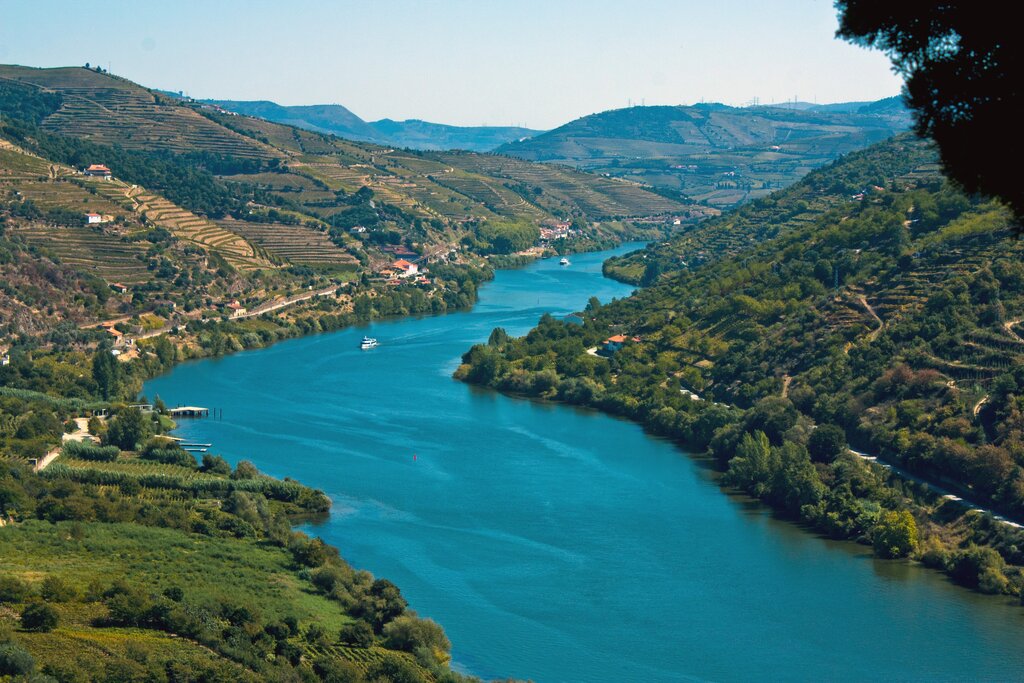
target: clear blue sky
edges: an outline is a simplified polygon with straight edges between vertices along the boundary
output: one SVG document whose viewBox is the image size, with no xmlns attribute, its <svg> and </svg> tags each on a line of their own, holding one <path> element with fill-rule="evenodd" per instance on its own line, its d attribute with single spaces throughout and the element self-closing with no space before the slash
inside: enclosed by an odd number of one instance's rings
<svg viewBox="0 0 1024 683">
<path fill-rule="evenodd" d="M 98 64 L 150 87 L 184 91 L 196 98 L 269 99 L 284 104 L 342 103 L 366 120 L 416 118 L 462 125 L 506 125 L 512 123 L 545 129 L 593 112 L 626 106 L 628 100 L 650 104 L 688 104 L 704 100 L 739 105 L 758 97 L 763 104 L 791 99 L 824 102 L 878 99 L 898 93 L 901 84 L 884 56 L 835 40 L 836 17 L 830 0 L 701 0 L 488 0 L 408 1 L 246 0 L 101 1 L 9 0 L 3 3 L 0 25 L 0 62 L 40 66 Z"/>
</svg>

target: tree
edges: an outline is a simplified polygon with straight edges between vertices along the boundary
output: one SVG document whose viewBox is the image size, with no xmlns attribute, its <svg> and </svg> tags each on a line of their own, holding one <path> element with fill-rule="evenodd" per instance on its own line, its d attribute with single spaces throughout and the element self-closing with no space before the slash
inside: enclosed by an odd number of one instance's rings
<svg viewBox="0 0 1024 683">
<path fill-rule="evenodd" d="M 953 579 L 960 584 L 989 593 L 1001 593 L 1007 590 L 1009 582 L 1004 574 L 1005 562 L 1000 554 L 992 548 L 970 544 L 967 548 L 956 553 L 950 561 L 949 572 Z"/>
<path fill-rule="evenodd" d="M 75 587 L 64 579 L 58 576 L 50 575 L 45 578 L 40 589 L 40 593 L 44 600 L 51 602 L 67 602 L 73 600 L 77 595 L 77 591 Z"/>
<path fill-rule="evenodd" d="M 259 470 L 249 461 L 243 460 L 236 463 L 235 471 L 231 474 L 231 478 L 236 480 L 249 479 L 253 479 L 259 476 Z"/>
<path fill-rule="evenodd" d="M 385 653 L 381 658 L 373 663 L 369 668 L 366 675 L 368 680 L 375 681 L 388 681 L 392 683 L 425 683 L 429 680 L 426 676 L 418 667 L 408 660 L 395 654 Z"/>
<path fill-rule="evenodd" d="M 57 612 L 50 605 L 43 603 L 31 603 L 24 608 L 21 614 L 21 625 L 25 630 L 39 632 L 49 632 L 55 629 L 59 620 Z"/>
<path fill-rule="evenodd" d="M 727 483 L 742 489 L 757 497 L 765 497 L 770 493 L 772 480 L 781 465 L 778 455 L 772 448 L 766 435 L 759 431 L 753 434 L 746 433 L 742 438 L 730 463 L 726 478 Z"/>
<path fill-rule="evenodd" d="M 796 424 L 799 415 L 792 403 L 786 398 L 775 396 L 770 396 L 760 400 L 748 415 L 747 420 L 747 430 L 752 431 L 759 430 L 764 432 L 772 444 L 777 446 L 782 444 L 784 433 Z"/>
<path fill-rule="evenodd" d="M 361 671 L 354 663 L 334 657 L 322 656 L 313 661 L 313 669 L 318 678 L 325 683 L 359 683 L 366 680 Z"/>
<path fill-rule="evenodd" d="M 887 510 L 881 513 L 875 526 L 872 530 L 871 535 L 874 551 L 879 557 L 892 559 L 906 557 L 917 550 L 918 542 L 918 531 L 915 519 L 908 510 L 897 511 Z"/>
<path fill-rule="evenodd" d="M 229 463 L 222 457 L 218 455 L 204 454 L 202 460 L 202 471 L 215 474 L 227 475 L 231 475 L 231 468 Z"/>
<path fill-rule="evenodd" d="M 117 396 L 119 392 L 122 371 L 120 365 L 116 358 L 111 354 L 108 346 L 102 344 L 93 356 L 92 371 L 93 378 L 97 385 L 99 391 L 105 400 L 109 400 Z"/>
<path fill-rule="evenodd" d="M 451 644 L 440 625 L 429 619 L 423 619 L 410 615 L 403 615 L 397 617 L 385 626 L 383 633 L 385 648 L 414 652 L 425 646 L 432 652 L 445 653 L 450 652 Z"/>
<path fill-rule="evenodd" d="M 817 427 L 810 435 L 807 446 L 812 460 L 816 462 L 831 463 L 846 450 L 846 436 L 842 428 L 831 424 L 825 424 Z"/>
<path fill-rule="evenodd" d="M 492 331 L 488 339 L 487 346 L 498 347 L 502 346 L 508 342 L 509 336 L 506 331 L 500 327 L 496 327 Z"/>
<path fill-rule="evenodd" d="M 1022 142 L 1016 130 L 1022 105 L 1022 84 L 1024 80 L 1024 62 L 1016 22 L 1001 20 L 991 6 L 966 0 L 885 2 L 874 0 L 836 0 L 840 23 L 837 35 L 852 42 L 888 53 L 897 72 L 905 78 L 905 99 L 914 112 L 917 134 L 936 140 L 947 175 L 968 190 L 1002 198 L 1019 218 L 1024 217 L 1024 192 L 1013 171 L 1014 160 L 1021 158 Z"/>
<path fill-rule="evenodd" d="M 0 645 L 0 676 L 26 676 L 35 670 L 35 661 L 31 654 L 18 645 L 13 643 L 4 643 Z"/>
<path fill-rule="evenodd" d="M 107 443 L 114 445 L 125 451 L 135 450 L 138 443 L 144 440 L 149 430 L 142 412 L 137 408 L 128 408 L 120 412 L 110 421 L 106 437 Z"/>
<path fill-rule="evenodd" d="M 370 623 L 376 633 L 381 633 L 385 625 L 404 612 L 407 604 L 398 587 L 386 579 L 377 579 L 372 584 L 367 597 L 360 606 L 363 614 Z"/>
<path fill-rule="evenodd" d="M 368 648 L 374 643 L 374 635 L 372 627 L 366 622 L 361 620 L 357 620 L 342 627 L 339 634 L 339 641 L 344 644 L 354 647 L 363 648 Z"/>
<path fill-rule="evenodd" d="M 32 594 L 31 587 L 25 581 L 13 576 L 0 576 L 0 603 L 7 602 L 17 603 L 22 602 Z"/>
</svg>

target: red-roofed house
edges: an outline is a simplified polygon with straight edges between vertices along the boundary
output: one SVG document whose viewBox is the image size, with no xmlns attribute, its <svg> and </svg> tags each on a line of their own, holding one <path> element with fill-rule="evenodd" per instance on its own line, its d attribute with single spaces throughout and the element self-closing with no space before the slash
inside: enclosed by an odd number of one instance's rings
<svg viewBox="0 0 1024 683">
<path fill-rule="evenodd" d="M 238 300 L 235 300 L 225 305 L 225 309 L 229 311 L 230 317 L 234 318 L 245 314 L 247 310 Z"/>
<path fill-rule="evenodd" d="M 106 179 L 112 178 L 112 173 L 110 169 L 104 165 L 98 164 L 92 164 L 86 169 L 84 173 L 86 176 L 99 177 Z"/>
<path fill-rule="evenodd" d="M 97 213 L 90 213 L 85 214 L 87 224 L 97 224 L 102 223 L 102 216 Z"/>
<path fill-rule="evenodd" d="M 602 345 L 602 351 L 609 354 L 614 353 L 621 349 L 627 340 L 627 336 L 619 334 L 609 337 Z"/>
<path fill-rule="evenodd" d="M 399 277 L 405 278 L 417 275 L 419 272 L 417 265 L 404 259 L 400 259 L 392 264 L 392 269 L 398 272 Z"/>
</svg>

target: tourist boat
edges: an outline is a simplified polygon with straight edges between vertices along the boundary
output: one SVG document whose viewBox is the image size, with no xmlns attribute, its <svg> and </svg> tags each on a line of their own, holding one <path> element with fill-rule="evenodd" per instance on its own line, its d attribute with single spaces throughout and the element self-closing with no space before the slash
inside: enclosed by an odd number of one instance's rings
<svg viewBox="0 0 1024 683">
<path fill-rule="evenodd" d="M 559 263 L 560 263 L 561 266 L 566 266 L 570 265 L 570 261 L 565 257 L 562 257 Z"/>
<path fill-rule="evenodd" d="M 359 347 L 363 350 L 371 349 L 377 347 L 379 344 L 377 339 L 364 336 Z"/>
</svg>

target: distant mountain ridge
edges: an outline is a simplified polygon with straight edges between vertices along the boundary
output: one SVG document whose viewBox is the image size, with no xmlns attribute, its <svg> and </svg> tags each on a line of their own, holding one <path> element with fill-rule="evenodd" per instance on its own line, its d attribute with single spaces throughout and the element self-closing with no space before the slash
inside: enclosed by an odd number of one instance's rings
<svg viewBox="0 0 1024 683">
<path fill-rule="evenodd" d="M 678 191 L 695 200 L 724 208 L 758 198 L 801 179 L 807 172 L 849 152 L 859 150 L 911 127 L 911 116 L 898 96 L 876 102 L 817 105 L 795 102 L 793 106 L 761 106 L 738 108 L 716 103 L 687 106 L 646 106 L 606 111 L 581 118 L 537 136 L 501 146 L 495 152 L 529 160 L 562 164 Z"/>
<path fill-rule="evenodd" d="M 457 149 L 480 152 L 489 151 L 509 142 L 540 134 L 544 131 L 512 126 L 456 126 L 413 119 L 402 121 L 386 119 L 368 123 L 342 105 L 334 104 L 286 106 L 264 101 L 201 100 L 205 104 L 210 104 L 231 112 L 260 118 L 317 132 L 337 135 L 348 139 L 398 147 L 430 151 Z"/>
</svg>

